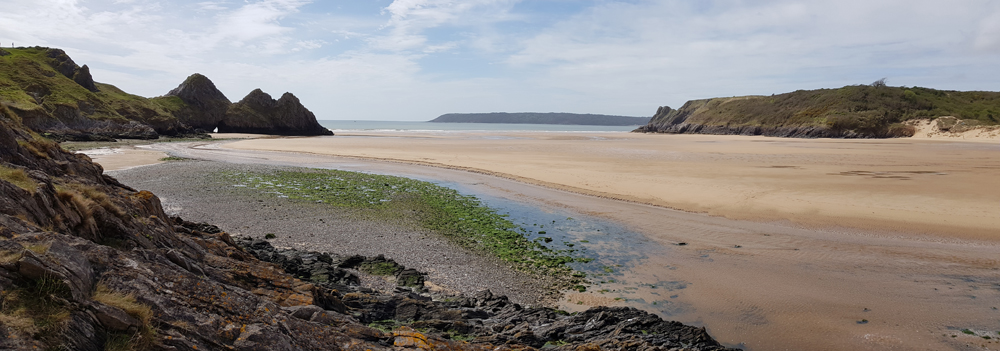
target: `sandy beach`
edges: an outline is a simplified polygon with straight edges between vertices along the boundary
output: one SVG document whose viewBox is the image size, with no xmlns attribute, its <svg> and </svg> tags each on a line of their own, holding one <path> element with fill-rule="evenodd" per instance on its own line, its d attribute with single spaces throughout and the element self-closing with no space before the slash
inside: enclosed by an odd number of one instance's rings
<svg viewBox="0 0 1000 351">
<path fill-rule="evenodd" d="M 813 140 L 691 135 L 640 135 L 620 133 L 399 133 L 385 132 L 309 138 L 158 144 L 152 148 L 178 156 L 232 163 L 329 168 L 373 172 L 450 182 L 474 191 L 536 206 L 539 212 L 601 219 L 618 223 L 641 237 L 618 233 L 588 233 L 577 245 L 600 251 L 596 238 L 602 236 L 618 250 L 635 256 L 607 263 L 606 274 L 591 274 L 593 283 L 586 293 L 568 293 L 559 307 L 575 311 L 593 305 L 627 305 L 658 313 L 665 318 L 703 326 L 722 342 L 755 350 L 804 349 L 859 350 L 997 349 L 996 333 L 1000 292 L 996 284 L 1000 238 L 996 230 L 1000 212 L 996 187 L 990 187 L 1000 170 L 996 144 L 928 141 L 913 139 L 879 140 Z M 215 199 L 219 193 L 199 192 L 196 196 Z"/>
<path fill-rule="evenodd" d="M 382 133 L 343 133 L 333 138 L 245 140 L 226 145 L 233 149 L 288 151 L 398 161 L 481 172 L 574 192 L 732 218 L 754 220 L 787 220 L 804 225 L 823 227 L 836 226 L 910 234 L 917 233 L 986 240 L 1000 240 L 1000 187 L 992 186 L 1000 173 L 1000 143 L 969 143 L 914 139 L 863 140 L 799 139 L 735 136 L 687 135 L 650 135 L 626 133 Z"/>
</svg>

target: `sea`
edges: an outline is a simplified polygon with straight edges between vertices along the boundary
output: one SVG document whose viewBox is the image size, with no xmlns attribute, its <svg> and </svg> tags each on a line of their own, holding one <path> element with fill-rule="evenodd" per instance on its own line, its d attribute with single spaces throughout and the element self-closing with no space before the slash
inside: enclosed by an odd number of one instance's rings
<svg viewBox="0 0 1000 351">
<path fill-rule="evenodd" d="M 546 132 L 629 132 L 639 127 L 639 125 L 627 126 L 564 125 L 548 124 L 516 124 L 494 123 L 449 123 L 406 121 L 381 121 L 359 120 L 318 120 L 320 124 L 334 132 L 369 131 L 411 131 L 422 132 L 427 131 L 431 132 L 490 131 L 523 131 Z"/>
</svg>

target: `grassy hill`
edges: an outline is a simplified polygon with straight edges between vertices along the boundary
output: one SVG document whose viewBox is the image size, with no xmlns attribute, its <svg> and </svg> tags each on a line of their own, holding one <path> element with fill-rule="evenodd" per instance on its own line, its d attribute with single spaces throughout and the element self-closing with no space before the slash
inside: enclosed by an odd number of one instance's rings
<svg viewBox="0 0 1000 351">
<path fill-rule="evenodd" d="M 635 131 L 643 132 L 726 134 L 738 134 L 807 137 L 895 137 L 912 135 L 913 130 L 903 122 L 916 119 L 932 119 L 943 116 L 954 116 L 972 125 L 1000 125 L 1000 92 L 970 91 L 948 91 L 917 87 L 892 87 L 876 84 L 870 85 L 847 86 L 837 89 L 802 90 L 778 95 L 719 98 L 689 101 L 679 109 L 661 108 L 649 124 Z"/>
<path fill-rule="evenodd" d="M 158 134 L 175 134 L 184 129 L 181 125 L 160 100 L 150 99 L 127 93 L 112 85 L 94 82 L 86 65 L 79 67 L 62 50 L 39 47 L 9 48 L 0 50 L 0 104 L 6 105 L 27 126 L 39 131 L 51 134 L 94 133 L 112 137 L 140 134 L 154 137 Z M 136 121 L 151 128 L 152 132 L 129 121 Z"/>
</svg>

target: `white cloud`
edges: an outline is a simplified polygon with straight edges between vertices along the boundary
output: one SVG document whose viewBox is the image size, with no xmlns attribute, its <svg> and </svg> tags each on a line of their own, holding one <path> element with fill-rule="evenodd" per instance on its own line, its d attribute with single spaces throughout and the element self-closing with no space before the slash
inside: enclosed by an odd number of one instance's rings
<svg viewBox="0 0 1000 351">
<path fill-rule="evenodd" d="M 994 13 L 990 16 L 983 19 L 980 23 L 975 41 L 975 49 L 983 51 L 991 51 L 995 52 L 1000 51 L 1000 11 Z"/>
<path fill-rule="evenodd" d="M 258 86 L 275 96 L 290 90 L 322 118 L 428 119 L 450 111 L 555 111 L 650 115 L 658 105 L 678 106 L 687 99 L 748 94 L 762 94 L 863 83 L 887 76 L 891 84 L 965 90 L 994 89 L 1000 75 L 993 65 L 1000 54 L 1000 2 L 969 0 L 960 6 L 929 0 L 855 0 L 816 2 L 777 0 L 752 2 L 680 1 L 596 1 L 583 10 L 534 10 L 540 5 L 580 3 L 524 3 L 514 0 L 398 0 L 382 8 L 369 3 L 369 14 L 341 11 L 328 3 L 291 0 L 162 2 L 154 0 L 106 1 L 42 0 L 6 0 L 0 15 L 0 42 L 65 48 L 79 64 L 89 63 L 96 80 L 115 83 L 127 91 L 147 96 L 161 95 L 195 71 L 208 75 L 234 101 Z"/>
</svg>

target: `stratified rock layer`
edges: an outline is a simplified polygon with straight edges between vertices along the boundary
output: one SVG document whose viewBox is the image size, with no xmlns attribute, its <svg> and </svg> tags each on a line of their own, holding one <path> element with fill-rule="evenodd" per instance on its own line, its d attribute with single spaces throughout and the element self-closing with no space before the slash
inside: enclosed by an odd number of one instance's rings
<svg viewBox="0 0 1000 351">
<path fill-rule="evenodd" d="M 260 89 L 255 89 L 240 101 L 230 106 L 223 121 L 218 126 L 220 133 L 254 133 L 288 135 L 333 135 L 333 133 L 319 124 L 314 114 L 302 105 L 298 99 L 291 93 L 285 93 L 277 101 Z"/>
</svg>

